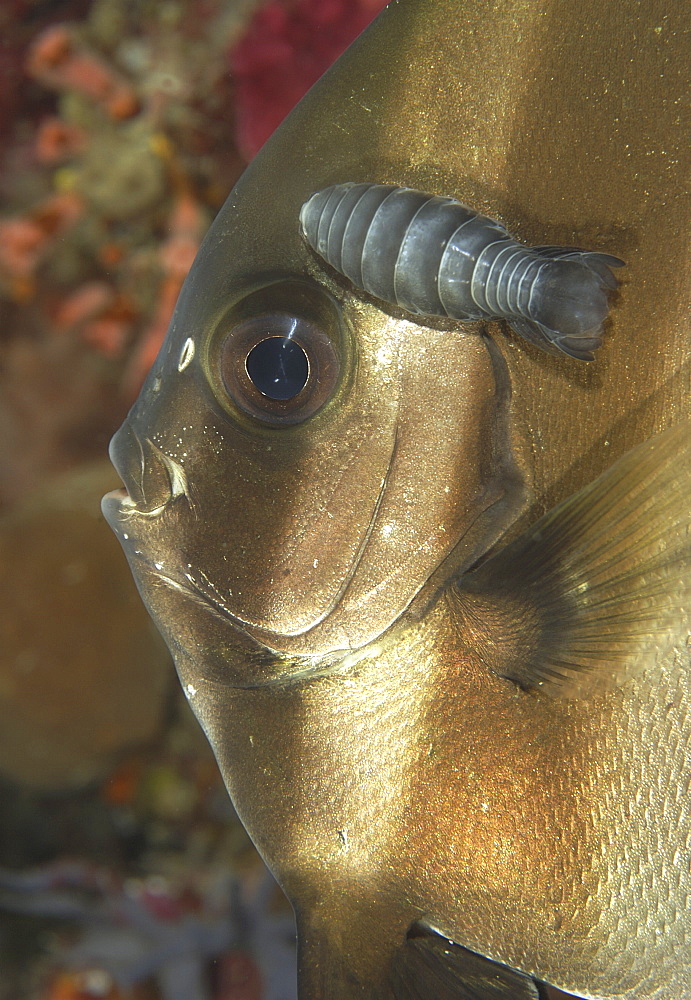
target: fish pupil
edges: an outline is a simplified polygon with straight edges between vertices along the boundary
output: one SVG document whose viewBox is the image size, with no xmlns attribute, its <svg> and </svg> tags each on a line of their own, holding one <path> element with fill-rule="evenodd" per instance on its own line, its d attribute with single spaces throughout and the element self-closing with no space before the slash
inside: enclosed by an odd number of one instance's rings
<svg viewBox="0 0 691 1000">
<path fill-rule="evenodd" d="M 299 344 L 290 338 L 273 336 L 260 341 L 248 354 L 245 363 L 247 373 L 255 386 L 263 396 L 276 400 L 285 400 L 293 398 L 305 387 L 309 373 L 309 364 L 305 352 Z"/>
</svg>

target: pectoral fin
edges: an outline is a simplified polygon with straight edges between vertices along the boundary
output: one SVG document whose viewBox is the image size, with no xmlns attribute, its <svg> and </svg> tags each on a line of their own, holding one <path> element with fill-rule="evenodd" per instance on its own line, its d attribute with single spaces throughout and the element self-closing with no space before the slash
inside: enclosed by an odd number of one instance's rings
<svg viewBox="0 0 691 1000">
<path fill-rule="evenodd" d="M 487 666 L 525 688 L 582 693 L 591 681 L 619 677 L 622 670 L 646 668 L 674 644 L 687 641 L 691 610 L 691 423 L 685 420 L 627 453 L 599 478 L 545 515 L 523 535 L 458 582 L 449 595 L 475 650 Z"/>
<path fill-rule="evenodd" d="M 452 942 L 429 930 L 415 927 L 394 958 L 391 978 L 394 1000 L 542 1000 L 547 996 L 542 986 L 530 977 L 501 963 L 495 962 Z"/>
</svg>

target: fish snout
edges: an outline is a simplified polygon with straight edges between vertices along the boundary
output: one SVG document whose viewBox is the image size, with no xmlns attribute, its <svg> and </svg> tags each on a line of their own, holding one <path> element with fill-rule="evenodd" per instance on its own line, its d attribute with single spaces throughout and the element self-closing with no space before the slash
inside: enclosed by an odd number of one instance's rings
<svg viewBox="0 0 691 1000">
<path fill-rule="evenodd" d="M 172 500 L 181 495 L 187 495 L 187 483 L 185 473 L 180 463 L 165 453 L 149 439 L 138 434 L 130 421 L 126 421 L 112 438 L 109 448 L 110 459 L 123 482 L 127 496 L 121 498 L 121 505 L 129 508 L 131 513 L 154 514 L 161 512 Z"/>
</svg>

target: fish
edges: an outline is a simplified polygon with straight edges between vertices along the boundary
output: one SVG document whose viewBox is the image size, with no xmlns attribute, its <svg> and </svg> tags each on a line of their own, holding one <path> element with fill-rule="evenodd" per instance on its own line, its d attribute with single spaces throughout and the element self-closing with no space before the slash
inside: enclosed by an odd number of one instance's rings
<svg viewBox="0 0 691 1000">
<path fill-rule="evenodd" d="M 497 5 L 403 0 L 392 3 L 295 110 L 241 177 L 207 236 L 185 284 L 165 342 L 135 405 L 110 446 L 124 488 L 105 497 L 103 511 L 122 544 L 144 602 L 170 647 L 183 688 L 210 740 L 238 814 L 296 911 L 300 1000 L 544 999 L 552 987 L 603 1000 L 681 1000 L 691 992 L 689 943 L 691 743 L 689 609 L 689 329 L 683 274 L 681 82 L 688 72 L 681 17 L 664 3 L 608 5 L 534 0 Z M 580 244 L 627 259 L 621 295 L 594 363 L 546 353 L 490 318 L 476 324 L 412 314 L 376 299 L 325 264 L 304 239 L 299 213 L 313 193 L 347 180 L 359 184 L 393 184 L 472 204 L 529 246 Z"/>
<path fill-rule="evenodd" d="M 464 507 L 454 559 L 467 567 L 430 591 L 430 579 L 388 628 L 362 621 L 368 599 L 387 592 L 384 574 L 372 585 L 368 547 L 382 568 L 381 540 L 397 536 L 398 562 L 409 568 L 405 494 L 393 515 L 400 456 L 392 440 L 384 499 L 373 494 L 363 545 L 347 570 L 353 598 L 339 586 L 312 610 L 314 624 L 278 632 L 293 590 L 285 584 L 271 610 L 273 631 L 234 594 L 224 568 L 231 559 L 218 525 L 227 530 L 229 512 L 201 502 L 208 483 L 194 480 L 176 494 L 175 476 L 135 427 L 114 441 L 113 456 L 130 493 L 109 495 L 103 510 L 121 541 L 148 608 L 168 641 L 188 696 L 213 742 L 239 814 L 297 909 L 304 979 L 299 997 L 539 997 L 538 981 L 597 996 L 683 998 L 691 985 L 688 949 L 690 727 L 689 612 L 691 608 L 690 425 L 683 421 L 625 455 L 608 471 L 473 570 L 477 547 L 469 554 L 464 538 L 479 513 Z M 305 528 L 307 551 L 317 563 L 327 551 L 328 510 Z M 170 474 L 169 495 L 149 510 L 147 477 Z M 272 574 L 290 572 L 303 553 L 278 551 Z M 144 453 L 143 479 L 136 480 L 133 466 Z M 194 450 L 210 448 L 202 432 Z M 213 528 L 213 548 L 200 545 Z M 641 971 L 653 951 L 654 970 Z M 364 603 L 359 573 L 367 573 Z M 505 505 L 508 491 L 488 508 Z"/>
<path fill-rule="evenodd" d="M 515 331 L 548 352 L 590 361 L 600 344 L 608 311 L 608 293 L 618 286 L 612 271 L 625 263 L 614 255 L 589 252 L 570 247 L 524 247 L 499 223 L 451 198 L 435 196 L 394 185 L 345 183 L 331 186 L 312 195 L 301 209 L 300 218 L 307 243 L 328 263 L 364 291 L 415 314 L 449 317 L 460 320 L 505 319 Z"/>
</svg>

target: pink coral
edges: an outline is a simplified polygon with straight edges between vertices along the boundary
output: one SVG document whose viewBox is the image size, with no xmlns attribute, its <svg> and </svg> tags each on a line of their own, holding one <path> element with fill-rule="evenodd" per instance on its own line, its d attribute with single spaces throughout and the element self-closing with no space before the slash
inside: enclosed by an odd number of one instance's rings
<svg viewBox="0 0 691 1000">
<path fill-rule="evenodd" d="M 121 354 L 131 335 L 136 310 L 123 294 L 118 294 L 115 289 L 105 281 L 91 281 L 85 283 L 60 302 L 52 319 L 58 332 L 78 331 L 82 340 L 107 357 L 117 358 Z"/>
<path fill-rule="evenodd" d="M 83 151 L 86 144 L 86 135 L 82 129 L 57 117 L 45 119 L 39 126 L 35 141 L 36 155 L 39 162 L 46 164 L 55 164 L 63 161 Z"/>
<path fill-rule="evenodd" d="M 238 948 L 230 950 L 217 959 L 217 982 L 215 1000 L 262 1000 L 264 993 L 260 971 L 255 960 L 249 952 Z"/>
<path fill-rule="evenodd" d="M 244 36 L 231 52 L 231 66 L 237 85 L 236 131 L 238 145 L 248 158 L 252 157 L 297 102 L 384 6 L 385 0 L 270 0 L 257 11 Z"/>
<path fill-rule="evenodd" d="M 112 305 L 114 297 L 114 290 L 104 281 L 92 281 L 84 284 L 62 301 L 57 309 L 54 319 L 55 326 L 59 330 L 67 330 L 92 319 L 103 312 Z"/>
</svg>

